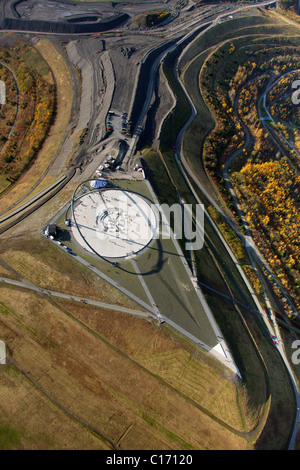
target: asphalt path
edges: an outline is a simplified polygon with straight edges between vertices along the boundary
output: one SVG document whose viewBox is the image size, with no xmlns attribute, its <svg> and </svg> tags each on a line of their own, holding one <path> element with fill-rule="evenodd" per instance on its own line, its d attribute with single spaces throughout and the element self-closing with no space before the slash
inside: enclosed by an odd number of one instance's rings
<svg viewBox="0 0 300 470">
<path fill-rule="evenodd" d="M 240 377 L 241 377 L 239 370 L 224 339 L 221 331 L 214 318 L 210 308 L 201 289 L 188 264 L 176 239 L 171 229 L 170 234 L 175 247 L 182 261 L 188 277 L 190 278 L 200 303 L 219 342 L 219 345 L 223 353 L 219 354 L 215 348 L 210 348 L 204 343 L 163 315 L 162 318 L 173 327 L 205 349 L 232 370 Z M 199 225 L 198 221 L 195 220 L 197 229 L 197 236 L 201 239 L 203 236 L 203 226 Z M 159 202 L 149 182 L 146 181 L 153 198 L 155 204 L 159 205 Z M 168 222 L 162 212 L 162 219 L 167 226 Z"/>
<path fill-rule="evenodd" d="M 140 311 L 128 308 L 115 304 L 103 302 L 88 298 L 76 296 L 38 287 L 30 282 L 25 280 L 15 280 L 8 278 L 0 277 L 0 283 L 6 284 L 35 291 L 37 293 L 73 301 L 82 303 L 102 308 L 109 310 L 117 311 L 142 317 L 146 317 L 153 316 L 149 313 Z"/>
<path fill-rule="evenodd" d="M 291 451 L 294 447 L 298 431 L 300 419 L 300 399 L 298 385 L 298 381 L 290 365 L 283 343 L 272 305 L 264 284 L 263 279 L 264 275 L 260 267 L 260 263 L 266 268 L 271 275 L 289 303 L 298 316 L 299 315 L 292 303 L 289 297 L 282 288 L 275 275 L 271 271 L 267 264 L 260 253 L 253 239 L 247 223 L 244 218 L 238 199 L 231 184 L 228 171 L 231 161 L 245 149 L 246 149 L 250 142 L 252 137 L 247 127 L 242 123 L 243 128 L 245 135 L 245 142 L 243 146 L 232 154 L 230 158 L 226 162 L 223 176 L 234 203 L 246 230 L 245 245 L 251 263 L 257 274 L 264 293 L 265 300 L 273 326 L 271 329 L 269 322 L 264 321 L 271 334 L 276 337 L 275 346 L 279 352 L 290 377 L 295 396 L 296 406 L 295 419 L 291 437 L 287 448 Z M 292 72 L 285 74 L 273 83 L 271 79 L 259 101 L 258 110 L 259 117 L 262 124 L 269 134 L 271 135 L 261 115 L 260 105 L 263 100 L 264 108 L 272 120 L 266 106 L 266 94 L 285 76 Z M 234 109 L 237 116 L 237 106 L 239 94 L 237 94 Z"/>
<path fill-rule="evenodd" d="M 151 314 L 101 302 L 90 299 L 86 299 L 53 291 L 42 289 L 36 286 L 31 285 L 24 281 L 17 281 L 5 278 L 0 278 L 0 282 L 33 290 L 41 294 L 52 296 L 89 304 L 108 309 L 120 311 L 146 317 L 151 316 Z M 199 27 L 203 28 L 206 24 L 197 24 L 195 28 L 178 41 L 176 45 L 171 47 L 162 53 L 157 59 L 152 66 L 150 75 L 146 101 L 141 112 L 138 123 L 142 123 L 149 107 L 153 91 L 153 86 L 155 75 L 159 64 L 170 50 L 177 47 L 190 36 L 194 34 Z M 191 190 L 199 202 L 201 202 L 192 187 L 181 165 L 179 159 L 184 163 L 184 167 L 190 174 L 192 173 L 182 155 L 180 158 L 180 152 L 183 134 L 194 118 L 195 108 L 188 95 L 185 89 L 183 88 L 190 103 L 192 112 L 191 116 L 189 120 L 181 131 L 176 143 L 176 150 L 175 154 L 179 167 Z M 231 250 L 212 221 L 210 220 L 214 228 L 240 272 L 252 296 L 253 295 L 252 288 L 244 274 Z M 298 412 L 296 418 L 297 423 L 295 423 L 293 434 L 289 448 L 292 448 L 296 435 L 296 426 L 299 422 L 299 393 L 296 394 L 297 387 L 287 359 L 282 355 L 287 368 L 290 372 L 296 396 Z M 216 17 L 215 21 L 207 23 L 207 28 L 212 28 L 224 17 L 228 16 L 228 12 Z M 268 5 L 275 3 L 274 1 L 270 1 L 254 5 L 252 7 Z M 133 153 L 136 143 L 136 139 L 133 139 L 130 146 L 130 152 Z M 255 300 L 258 310 L 265 315 L 257 301 Z M 244 6 L 230 12 L 234 13 L 245 7 Z M 152 305 L 151 313 L 154 315 L 158 313 L 154 311 Z M 197 228 L 203 232 L 203 226 Z M 122 287 L 115 283 L 116 287 Z M 179 325 L 174 325 L 177 329 Z M 209 215 L 205 215 L 210 219 Z M 200 38 L 198 34 L 197 39 Z M 207 29 L 201 34 L 203 34 Z"/>
<path fill-rule="evenodd" d="M 240 273 L 258 309 L 265 321 L 265 325 L 269 331 L 270 335 L 274 335 L 278 339 L 275 343 L 276 350 L 278 350 L 290 377 L 295 396 L 296 406 L 295 419 L 292 434 L 288 446 L 289 451 L 294 448 L 299 426 L 300 418 L 300 399 L 298 387 L 298 382 L 290 365 L 281 339 L 279 329 L 274 314 L 272 316 L 273 329 L 271 326 L 261 306 L 259 301 L 243 271 L 231 250 L 216 227 L 207 213 L 207 215 L 231 257 Z M 178 69 L 176 66 L 175 71 L 175 75 L 183 90 L 191 108 L 191 114 L 189 119 L 181 130 L 176 141 L 175 150 L 175 156 L 178 166 L 190 189 L 199 203 L 202 203 L 191 185 L 189 180 L 186 175 L 185 170 L 190 176 L 194 176 L 186 161 L 181 153 L 182 147 L 182 139 L 184 133 L 194 119 L 197 113 L 196 109 L 183 83 L 178 75 Z M 265 267 L 266 264 L 255 244 L 249 231 L 244 218 L 243 219 L 247 235 L 246 237 L 239 233 L 240 238 L 244 239 L 246 248 L 253 267 L 257 272 L 257 266 L 253 259 L 253 251 Z M 230 161 L 238 155 L 250 142 L 251 136 L 247 128 L 243 124 L 246 139 L 243 147 L 237 151 L 231 156 Z M 239 202 L 229 181 L 228 172 L 229 162 L 224 173 L 228 187 L 233 194 L 237 209 L 241 212 Z M 268 308 L 272 312 L 271 304 L 264 289 L 265 296 Z M 224 216 L 223 212 L 219 206 L 214 201 L 213 205 L 216 207 L 219 213 Z M 210 28 L 214 27 L 218 21 L 218 18 L 211 24 Z M 237 104 L 235 104 L 235 110 L 237 110 Z M 183 169 L 181 162 L 185 165 Z M 208 199 L 212 202 L 212 197 Z M 272 1 L 265 4 L 273 3 Z M 196 177 L 195 182 L 198 181 Z M 202 186 L 200 189 L 203 190 Z"/>
<path fill-rule="evenodd" d="M 35 205 L 32 206 L 32 202 L 26 203 L 22 208 L 22 212 L 25 208 L 25 212 L 15 219 L 10 222 L 6 225 L 0 228 L 0 235 L 4 233 L 22 221 L 29 216 L 53 197 L 62 189 L 66 186 L 68 182 L 72 179 L 76 172 L 76 168 L 72 166 L 72 168 L 59 184 L 53 189 L 52 185 L 43 192 L 43 196 L 39 195 L 35 201 Z M 16 210 L 16 214 L 20 212 L 19 210 Z"/>
<path fill-rule="evenodd" d="M 174 70 L 176 79 L 180 84 L 185 95 L 191 107 L 191 116 L 180 131 L 176 140 L 174 156 L 175 154 L 176 161 L 183 177 L 188 185 L 198 204 L 203 204 L 190 182 L 189 178 L 187 177 L 186 172 L 193 178 L 196 183 L 205 194 L 207 193 L 190 168 L 186 160 L 182 151 L 182 142 L 184 133 L 194 119 L 197 114 L 197 111 L 194 104 L 191 99 L 184 84 L 178 74 L 178 67 L 175 65 Z M 265 314 L 256 295 L 253 290 L 240 264 L 229 246 L 205 209 L 205 214 L 218 236 L 221 240 L 229 255 L 236 266 L 250 293 L 258 309 L 263 317 Z M 226 216 L 218 204 L 214 200 L 214 206 L 223 217 L 228 220 Z M 211 28 L 218 24 L 219 19 L 218 17 L 210 27 Z M 198 226 L 199 231 L 203 231 L 203 228 Z M 208 29 L 199 34 L 203 35 Z M 199 225 L 197 220 L 195 220 L 196 224 Z M 244 238 L 241 234 L 239 238 Z M 209 200 L 213 201 L 209 196 Z M 197 39 L 199 39 L 198 35 Z"/>
</svg>

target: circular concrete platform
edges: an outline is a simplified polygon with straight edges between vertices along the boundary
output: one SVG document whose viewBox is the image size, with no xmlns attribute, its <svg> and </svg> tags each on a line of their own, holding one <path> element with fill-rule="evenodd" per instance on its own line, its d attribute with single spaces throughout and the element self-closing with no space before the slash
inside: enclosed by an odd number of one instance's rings
<svg viewBox="0 0 300 470">
<path fill-rule="evenodd" d="M 118 189 L 105 189 L 86 193 L 76 200 L 73 207 L 73 219 L 71 225 L 73 235 L 77 242 L 89 251 L 96 253 L 102 257 L 109 258 L 120 258 L 131 257 L 146 247 L 157 234 L 158 226 L 157 218 L 155 212 L 148 201 L 142 196 L 132 192 Z"/>
</svg>

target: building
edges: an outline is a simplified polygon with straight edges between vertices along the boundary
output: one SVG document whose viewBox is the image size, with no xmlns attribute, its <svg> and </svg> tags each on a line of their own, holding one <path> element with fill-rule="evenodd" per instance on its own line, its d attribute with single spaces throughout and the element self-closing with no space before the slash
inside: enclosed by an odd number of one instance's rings
<svg viewBox="0 0 300 470">
<path fill-rule="evenodd" d="M 56 225 L 54 224 L 48 224 L 45 230 L 45 235 L 49 237 L 57 238 L 58 234 L 58 230 Z"/>
<path fill-rule="evenodd" d="M 96 189 L 103 188 L 107 186 L 107 181 L 103 179 L 95 179 L 97 180 L 92 180 L 90 183 L 91 188 Z"/>
</svg>

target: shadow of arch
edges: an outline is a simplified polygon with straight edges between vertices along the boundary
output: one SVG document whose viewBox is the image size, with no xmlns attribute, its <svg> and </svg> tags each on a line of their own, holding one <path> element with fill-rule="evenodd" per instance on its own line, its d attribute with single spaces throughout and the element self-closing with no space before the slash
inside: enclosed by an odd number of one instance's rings
<svg viewBox="0 0 300 470">
<path fill-rule="evenodd" d="M 70 209 L 73 222 L 75 226 L 83 240 L 93 253 L 98 257 L 109 264 L 113 266 L 117 266 L 118 270 L 137 276 L 137 274 L 134 269 L 130 270 L 123 267 L 119 265 L 115 259 L 111 259 L 103 256 L 94 249 L 87 241 L 83 235 L 78 225 L 74 212 L 74 206 L 79 199 L 80 199 L 82 195 L 77 195 L 79 190 L 87 183 L 95 180 L 95 178 L 90 178 L 80 183 L 75 189 L 72 196 L 71 203 L 66 212 L 66 219 L 68 219 L 68 214 Z M 165 262 L 163 259 L 163 251 L 161 242 L 159 238 L 154 238 L 144 248 L 155 250 L 157 254 L 157 259 L 149 271 L 141 272 L 142 276 L 148 275 L 159 272 L 162 268 Z M 99 188 L 84 194 L 96 192 L 100 192 L 109 189 L 107 187 L 103 189 Z M 116 189 L 124 192 L 125 190 L 114 185 L 110 189 Z M 150 204 L 154 203 L 150 199 L 143 195 L 143 198 L 147 200 Z M 130 190 L 130 193 L 139 194 L 131 190 Z M 174 255 L 177 253 L 170 253 Z M 161 214 L 158 215 L 161 217 Z"/>
</svg>

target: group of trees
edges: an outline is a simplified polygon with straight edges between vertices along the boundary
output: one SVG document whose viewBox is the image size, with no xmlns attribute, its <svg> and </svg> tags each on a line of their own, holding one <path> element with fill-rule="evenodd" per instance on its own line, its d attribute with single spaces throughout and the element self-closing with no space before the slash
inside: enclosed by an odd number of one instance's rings
<svg viewBox="0 0 300 470">
<path fill-rule="evenodd" d="M 294 298 L 299 309 L 300 305 L 300 213 L 300 176 L 290 165 L 286 157 L 276 161 L 272 160 L 262 163 L 249 163 L 238 173 L 233 174 L 234 183 L 244 211 L 246 220 L 252 230 L 258 245 L 271 266 L 276 272 L 284 287 L 295 293 Z"/>
<path fill-rule="evenodd" d="M 48 80 L 51 75 L 49 67 L 45 69 L 48 73 L 47 80 L 39 73 L 37 68 L 31 67 L 26 60 L 30 54 L 30 60 L 34 63 L 34 59 L 41 61 L 39 53 L 29 46 L 24 44 L 21 48 L 9 49 L 0 50 L 0 60 L 8 64 L 15 72 L 19 90 L 19 105 L 15 121 L 11 120 L 6 123 L 13 127 L 13 131 L 2 150 L 0 154 L 0 191 L 5 190 L 11 183 L 15 182 L 22 173 L 30 164 L 36 156 L 41 147 L 53 121 L 55 113 L 55 104 L 56 100 L 55 85 L 53 79 Z M 17 97 L 14 101 L 15 109 L 17 106 Z"/>
<path fill-rule="evenodd" d="M 155 26 L 158 25 L 167 19 L 171 14 L 169 11 L 165 10 L 156 10 L 147 14 L 146 19 L 146 26 L 149 27 Z"/>
<path fill-rule="evenodd" d="M 151 11 L 141 13 L 132 18 L 132 24 L 136 24 L 141 27 L 145 27 L 150 28 L 154 27 L 158 25 L 170 17 L 171 13 L 171 12 L 164 9 L 160 9 Z"/>
<path fill-rule="evenodd" d="M 239 156 L 240 163 L 235 162 L 232 173 L 233 183 L 241 203 L 242 208 L 255 240 L 266 258 L 293 299 L 297 307 L 300 307 L 300 197 L 299 156 L 289 148 L 285 148 L 289 159 L 283 158 L 276 144 L 276 139 L 272 139 L 259 118 L 260 97 L 272 75 L 277 77 L 298 67 L 299 50 L 297 44 L 292 44 L 288 38 L 272 38 L 271 44 L 256 43 L 246 49 L 241 41 L 228 42 L 209 56 L 200 74 L 200 89 L 215 118 L 216 126 L 206 139 L 203 146 L 203 162 L 208 172 L 220 188 L 222 181 L 222 170 L 225 161 L 234 151 L 243 145 L 245 138 L 242 128 L 242 122 L 251 133 L 251 143 Z M 299 110 L 294 108 L 288 90 L 291 82 L 282 80 L 268 96 L 268 103 L 272 112 L 277 119 L 274 125 L 278 136 L 282 135 L 288 141 L 293 135 L 296 141 Z M 288 129 L 286 124 L 289 120 L 294 121 Z M 231 69 L 231 78 L 228 80 L 228 69 Z M 300 134 L 298 140 L 300 149 Z M 222 189 L 223 196 L 226 191 Z"/>
<path fill-rule="evenodd" d="M 17 87 L 13 75 L 8 68 L 0 64 L 0 80 L 4 82 L 5 86 L 5 104 L 0 105 L 0 152 L 7 140 L 11 129 L 12 124 L 15 120 L 17 109 L 17 100 L 18 102 Z"/>
<path fill-rule="evenodd" d="M 270 154 L 275 155 L 278 149 L 260 121 L 258 113 L 259 98 L 267 83 L 270 75 L 267 75 L 255 77 L 251 80 L 248 80 L 247 84 L 243 87 L 239 95 L 238 106 L 237 108 L 239 117 L 246 126 L 251 134 L 253 140 L 253 144 L 250 152 L 247 153 L 247 162 L 262 162 L 270 160 Z"/>
<path fill-rule="evenodd" d="M 200 87 L 201 93 L 208 105 L 213 111 L 216 123 L 215 127 L 203 144 L 203 150 L 202 155 L 204 166 L 213 178 L 217 181 L 221 175 L 221 173 L 224 162 L 234 148 L 243 143 L 244 139 L 242 128 L 235 115 L 232 102 L 227 92 L 230 77 L 223 74 L 222 78 L 215 78 L 215 67 L 226 67 L 226 57 L 234 52 L 235 48 L 233 42 L 229 42 L 213 53 L 205 62 L 200 74 Z"/>
<path fill-rule="evenodd" d="M 281 124 L 292 122 L 296 126 L 300 126 L 300 106 L 292 102 L 292 95 L 295 90 L 292 86 L 293 82 L 300 79 L 300 73 L 298 72 L 286 75 L 270 90 L 267 96 L 267 104 L 274 119 L 279 120 L 283 123 Z M 296 69 L 298 67 L 295 63 Z"/>
<path fill-rule="evenodd" d="M 288 10 L 292 11 L 290 12 L 298 13 L 298 0 L 279 0 L 279 4 L 280 8 L 287 11 Z"/>
</svg>

